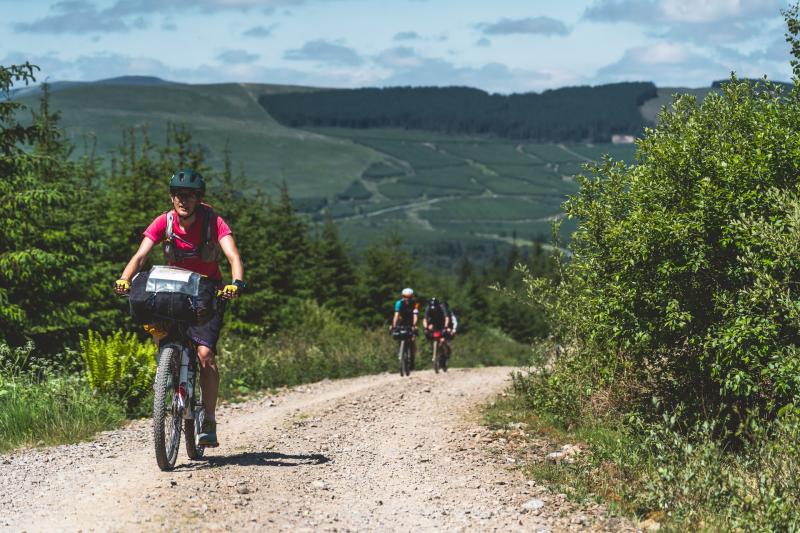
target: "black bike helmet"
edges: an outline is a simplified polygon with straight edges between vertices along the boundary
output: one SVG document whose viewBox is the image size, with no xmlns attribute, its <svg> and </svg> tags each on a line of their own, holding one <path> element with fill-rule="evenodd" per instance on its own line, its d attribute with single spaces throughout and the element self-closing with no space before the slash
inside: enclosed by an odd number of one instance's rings
<svg viewBox="0 0 800 533">
<path fill-rule="evenodd" d="M 439 301 L 438 298 L 434 297 L 430 299 L 429 303 L 429 307 L 433 308 L 439 305 Z"/>
<path fill-rule="evenodd" d="M 170 179 L 169 187 L 171 192 L 176 189 L 191 189 L 196 190 L 202 197 L 205 193 L 206 185 L 202 175 L 190 169 L 182 169 L 175 172 Z"/>
</svg>

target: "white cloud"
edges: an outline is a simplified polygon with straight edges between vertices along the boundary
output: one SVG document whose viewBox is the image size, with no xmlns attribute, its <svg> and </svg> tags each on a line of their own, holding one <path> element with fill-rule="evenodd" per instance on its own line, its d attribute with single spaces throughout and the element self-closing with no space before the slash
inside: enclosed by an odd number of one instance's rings
<svg viewBox="0 0 800 533">
<path fill-rule="evenodd" d="M 399 32 L 394 35 L 393 40 L 396 41 L 402 41 L 417 40 L 421 39 L 421 35 L 414 31 L 402 31 L 404 32 Z"/>
<path fill-rule="evenodd" d="M 389 71 L 378 82 L 385 86 L 465 86 L 476 87 L 492 92 L 508 93 L 537 91 L 551 87 L 577 83 L 582 80 L 573 73 L 551 69 L 533 70 L 511 68 L 501 63 L 493 62 L 477 67 L 457 65 L 447 60 L 422 56 L 413 49 L 406 47 L 395 47 L 383 51 L 374 58 L 375 62 Z"/>
<path fill-rule="evenodd" d="M 295 61 L 312 61 L 336 65 L 349 65 L 351 66 L 363 64 L 363 60 L 357 52 L 352 48 L 336 42 L 332 42 L 321 39 L 316 39 L 305 43 L 301 48 L 287 50 L 284 54 L 284 59 Z"/>
<path fill-rule="evenodd" d="M 638 80 L 643 81 L 652 81 L 661 86 L 695 86 L 698 79 L 709 81 L 729 76 L 730 71 L 723 64 L 680 43 L 662 42 L 650 46 L 636 47 L 626 50 L 621 59 L 598 70 L 596 77 L 596 82 L 603 83 Z"/>
<path fill-rule="evenodd" d="M 223 62 L 231 64 L 253 63 L 258 60 L 260 56 L 241 49 L 232 49 L 228 50 L 224 50 L 217 54 L 216 59 Z"/>
<path fill-rule="evenodd" d="M 261 25 L 255 26 L 250 28 L 243 33 L 243 36 L 260 38 L 269 37 L 277 26 L 277 24 L 273 24 L 267 27 Z"/>
<path fill-rule="evenodd" d="M 486 35 L 536 34 L 549 36 L 552 35 L 567 35 L 569 31 L 564 23 L 550 17 L 541 16 L 533 18 L 513 19 L 505 18 L 493 23 L 481 23 L 476 26 Z"/>
<path fill-rule="evenodd" d="M 584 19 L 597 22 L 629 22 L 643 26 L 651 36 L 666 38 L 677 41 L 689 41 L 708 44 L 737 43 L 768 33 L 773 29 L 764 21 L 780 19 L 780 9 L 785 6 L 782 0 L 595 0 L 584 12 Z"/>
</svg>

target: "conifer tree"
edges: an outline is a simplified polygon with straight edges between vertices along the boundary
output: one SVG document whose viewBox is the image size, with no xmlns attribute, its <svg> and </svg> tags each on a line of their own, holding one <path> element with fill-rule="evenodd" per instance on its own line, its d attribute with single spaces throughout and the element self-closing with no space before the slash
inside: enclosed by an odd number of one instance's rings
<svg viewBox="0 0 800 533">
<path fill-rule="evenodd" d="M 0 338 L 15 345 L 32 338 L 44 351 L 54 351 L 89 326 L 93 317 L 91 282 L 92 269 L 83 263 L 92 261 L 102 248 L 96 227 L 85 222 L 90 210 L 84 208 L 85 191 L 81 189 L 77 165 L 68 161 L 71 146 L 65 140 L 58 123 L 60 117 L 50 109 L 48 88 L 44 85 L 38 111 L 32 111 L 33 119 L 31 127 L 17 123 L 16 112 L 23 107 L 18 103 L 9 101 L 0 102 L 0 124 L 3 133 L 0 137 L 0 220 Z M 0 68 L 0 90 L 7 95 L 14 77 L 20 81 L 33 80 L 34 67 L 27 65 Z"/>
<path fill-rule="evenodd" d="M 335 309 L 350 310 L 353 305 L 353 292 L 356 282 L 355 270 L 351 260 L 348 256 L 344 245 L 339 238 L 338 230 L 332 218 L 327 216 L 324 222 L 321 233 L 315 242 L 313 273 L 313 281 L 314 295 L 317 302 Z"/>
<path fill-rule="evenodd" d="M 392 234 L 382 241 L 371 245 L 366 251 L 359 282 L 358 295 L 358 309 L 361 322 L 366 325 L 375 326 L 385 322 L 390 318 L 393 311 L 392 303 L 401 290 L 407 286 L 413 286 L 414 282 L 418 277 L 416 273 L 416 266 L 412 257 L 402 246 L 403 242 L 397 234 Z"/>
</svg>

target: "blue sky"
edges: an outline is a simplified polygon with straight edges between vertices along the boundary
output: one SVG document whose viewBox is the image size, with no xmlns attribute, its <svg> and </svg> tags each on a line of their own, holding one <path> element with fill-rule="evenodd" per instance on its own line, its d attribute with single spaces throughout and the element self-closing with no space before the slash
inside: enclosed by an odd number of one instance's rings
<svg viewBox="0 0 800 533">
<path fill-rule="evenodd" d="M 283 83 L 333 87 L 408 85 L 466 85 L 502 93 L 536 91 L 568 85 L 595 84 L 629 80 L 650 80 L 661 86 L 707 86 L 712 80 L 727 78 L 733 69 L 741 76 L 789 80 L 791 72 L 781 10 L 789 0 L 564 0 L 557 2 L 510 0 L 175 0 L 0 0 L 4 16 L 0 23 L 0 64 L 6 65 L 28 60 L 42 67 L 41 75 L 53 80 L 93 80 L 129 74 L 150 75 L 190 83 L 240 82 Z"/>
</svg>

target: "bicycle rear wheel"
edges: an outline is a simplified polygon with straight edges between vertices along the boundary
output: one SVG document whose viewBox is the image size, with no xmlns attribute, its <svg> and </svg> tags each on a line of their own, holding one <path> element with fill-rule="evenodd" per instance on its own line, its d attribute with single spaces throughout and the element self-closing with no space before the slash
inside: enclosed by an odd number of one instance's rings
<svg viewBox="0 0 800 533">
<path fill-rule="evenodd" d="M 179 359 L 180 355 L 173 347 L 166 347 L 161 351 L 156 375 L 153 411 L 153 424 L 156 461 L 162 471 L 171 470 L 174 466 L 177 458 L 180 442 L 182 415 L 177 399 L 180 363 Z"/>
</svg>

